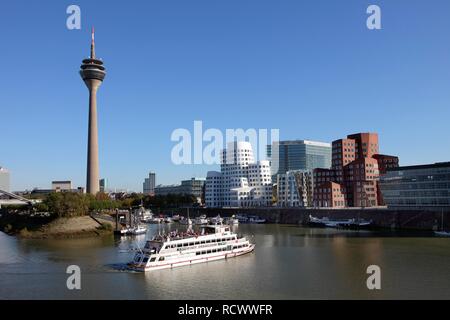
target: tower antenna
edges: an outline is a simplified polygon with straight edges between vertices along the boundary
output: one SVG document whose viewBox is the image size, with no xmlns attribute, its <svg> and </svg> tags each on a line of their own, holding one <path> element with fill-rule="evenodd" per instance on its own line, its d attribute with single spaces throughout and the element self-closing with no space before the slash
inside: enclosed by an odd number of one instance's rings
<svg viewBox="0 0 450 320">
<path fill-rule="evenodd" d="M 92 27 L 91 36 L 91 55 L 90 57 L 91 59 L 95 59 L 95 38 L 94 40 L 95 31 L 94 27 Z"/>
</svg>

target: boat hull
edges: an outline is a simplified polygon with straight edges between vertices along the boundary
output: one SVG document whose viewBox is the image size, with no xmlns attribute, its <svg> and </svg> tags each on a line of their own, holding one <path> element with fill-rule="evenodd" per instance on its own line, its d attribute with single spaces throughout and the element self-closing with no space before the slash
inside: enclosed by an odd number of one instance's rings
<svg viewBox="0 0 450 320">
<path fill-rule="evenodd" d="M 249 247 L 242 250 L 236 250 L 221 254 L 217 255 L 213 255 L 207 256 L 200 258 L 193 258 L 182 261 L 162 264 L 143 268 L 144 267 L 138 267 L 134 265 L 130 265 L 129 268 L 134 271 L 142 272 L 146 272 L 165 269 L 169 269 L 197 264 L 202 263 L 220 260 L 232 258 L 236 257 L 250 253 L 254 251 L 255 245 L 251 244 Z"/>
<path fill-rule="evenodd" d="M 450 232 L 442 231 L 436 231 L 434 232 L 436 236 L 445 237 L 450 237 Z"/>
</svg>

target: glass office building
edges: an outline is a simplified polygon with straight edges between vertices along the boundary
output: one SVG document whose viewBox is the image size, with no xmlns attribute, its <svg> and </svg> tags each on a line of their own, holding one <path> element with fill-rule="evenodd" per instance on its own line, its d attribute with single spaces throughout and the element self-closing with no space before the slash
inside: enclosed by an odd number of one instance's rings
<svg viewBox="0 0 450 320">
<path fill-rule="evenodd" d="M 267 146 L 267 157 L 271 160 L 272 174 L 283 174 L 289 171 L 296 170 L 312 170 L 316 168 L 324 168 L 329 169 L 331 166 L 331 160 L 332 148 L 330 143 L 302 140 L 297 140 L 293 141 L 282 141 L 276 142 L 272 145 Z"/>
<path fill-rule="evenodd" d="M 399 167 L 394 169 L 388 169 L 386 174 L 381 176 L 380 181 L 380 187 L 385 203 L 390 207 L 450 207 L 450 161 L 444 163 L 440 163 L 425 165 Z"/>
</svg>

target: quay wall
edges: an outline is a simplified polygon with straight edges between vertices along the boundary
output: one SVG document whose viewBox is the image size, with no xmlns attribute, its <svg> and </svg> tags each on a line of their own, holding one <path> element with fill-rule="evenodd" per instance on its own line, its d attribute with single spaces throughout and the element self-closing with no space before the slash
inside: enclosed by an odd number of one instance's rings
<svg viewBox="0 0 450 320">
<path fill-rule="evenodd" d="M 202 214 L 212 217 L 219 214 L 223 217 L 230 216 L 234 214 L 256 215 L 266 219 L 268 223 L 291 224 L 300 224 L 307 221 L 310 215 L 320 218 L 325 217 L 340 219 L 360 218 L 373 221 L 373 227 L 377 228 L 403 230 L 427 230 L 429 231 L 441 229 L 441 223 L 446 231 L 450 228 L 450 207 L 445 210 L 415 209 L 408 210 L 402 209 L 372 208 L 358 209 L 360 208 L 338 209 L 280 208 L 273 207 L 269 208 L 189 208 L 189 213 L 190 217 L 195 217 Z M 185 216 L 187 215 L 187 208 L 176 210 L 176 212 Z"/>
</svg>

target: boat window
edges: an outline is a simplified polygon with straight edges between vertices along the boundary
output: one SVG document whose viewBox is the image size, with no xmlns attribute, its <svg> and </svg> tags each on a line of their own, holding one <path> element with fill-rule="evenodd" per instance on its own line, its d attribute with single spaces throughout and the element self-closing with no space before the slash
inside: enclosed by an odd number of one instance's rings
<svg viewBox="0 0 450 320">
<path fill-rule="evenodd" d="M 165 259 L 165 257 L 161 257 L 160 256 L 159 261 L 164 261 Z"/>
<path fill-rule="evenodd" d="M 177 244 L 177 247 L 181 247 L 182 245 L 181 244 Z"/>
<path fill-rule="evenodd" d="M 207 252 L 206 251 L 202 251 L 202 254 L 206 254 Z"/>
<path fill-rule="evenodd" d="M 193 246 L 194 244 L 192 241 L 190 244 L 189 242 L 189 246 Z"/>
<path fill-rule="evenodd" d="M 183 247 L 189 246 L 188 245 L 188 243 L 183 243 Z"/>
<path fill-rule="evenodd" d="M 196 255 L 200 255 L 202 253 L 200 252 L 196 252 Z"/>
<path fill-rule="evenodd" d="M 156 257 L 152 257 L 150 260 L 150 262 L 154 262 L 156 259 Z"/>
<path fill-rule="evenodd" d="M 210 252 L 211 254 L 211 250 L 207 250 L 208 255 Z"/>
<path fill-rule="evenodd" d="M 146 257 L 143 259 L 143 263 L 147 263 L 149 259 L 150 258 Z"/>
<path fill-rule="evenodd" d="M 210 243 L 212 241 L 210 240 L 206 240 L 206 243 Z"/>
</svg>

